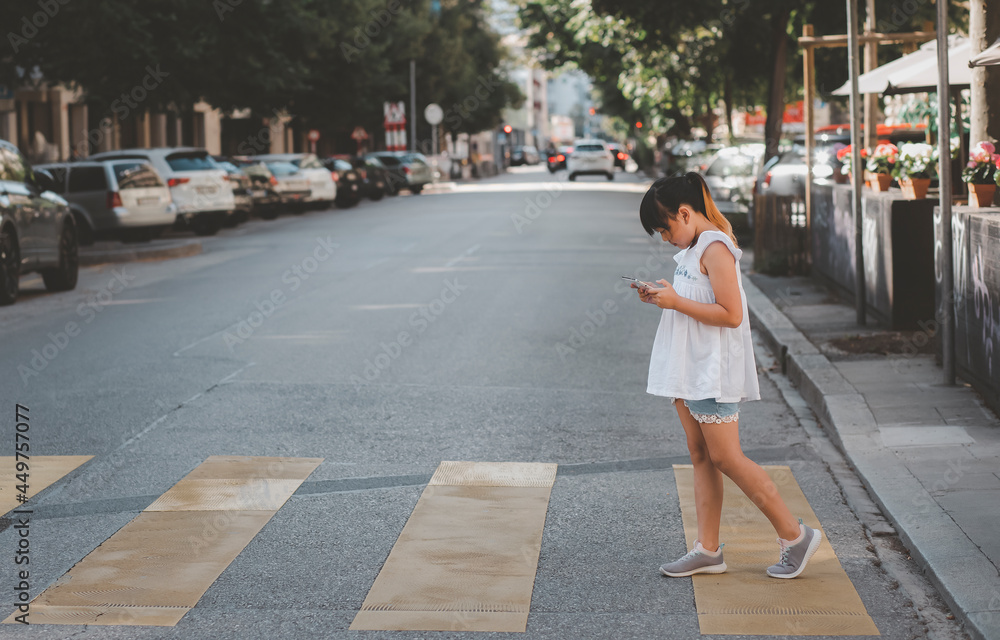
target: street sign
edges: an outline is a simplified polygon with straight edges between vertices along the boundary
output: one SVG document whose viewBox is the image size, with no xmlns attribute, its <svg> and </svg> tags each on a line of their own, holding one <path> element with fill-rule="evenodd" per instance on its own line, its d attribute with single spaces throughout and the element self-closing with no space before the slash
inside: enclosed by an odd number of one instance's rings
<svg viewBox="0 0 1000 640">
<path fill-rule="evenodd" d="M 356 126 L 351 134 L 351 138 L 360 143 L 360 142 L 369 138 L 368 134 L 366 130 L 360 126 Z"/>
<path fill-rule="evenodd" d="M 443 110 L 437 103 L 431 103 L 425 108 L 424 115 L 427 122 L 432 125 L 440 124 L 443 119 Z"/>
<path fill-rule="evenodd" d="M 315 129 L 310 129 L 307 135 L 309 142 L 317 142 L 320 138 L 320 131 Z"/>
</svg>

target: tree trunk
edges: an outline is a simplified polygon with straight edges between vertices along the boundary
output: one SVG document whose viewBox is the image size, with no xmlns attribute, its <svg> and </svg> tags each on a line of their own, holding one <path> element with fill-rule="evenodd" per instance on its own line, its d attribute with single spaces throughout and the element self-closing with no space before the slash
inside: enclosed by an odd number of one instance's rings
<svg viewBox="0 0 1000 640">
<path fill-rule="evenodd" d="M 731 143 L 734 139 L 733 123 L 732 114 L 733 110 L 732 99 L 732 79 L 731 74 L 727 73 L 724 80 L 723 99 L 727 129 L 729 138 L 728 142 Z"/>
<path fill-rule="evenodd" d="M 772 16 L 771 25 L 771 47 L 773 62 L 765 127 L 766 160 L 777 155 L 782 132 L 782 128 L 785 105 L 785 85 L 787 66 L 787 59 L 788 39 L 787 30 L 790 12 L 787 8 L 781 8 Z"/>
</svg>

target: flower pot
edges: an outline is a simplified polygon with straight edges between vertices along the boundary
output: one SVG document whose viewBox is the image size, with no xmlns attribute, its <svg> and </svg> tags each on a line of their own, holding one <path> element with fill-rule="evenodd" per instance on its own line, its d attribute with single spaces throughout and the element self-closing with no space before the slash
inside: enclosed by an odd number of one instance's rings
<svg viewBox="0 0 1000 640">
<path fill-rule="evenodd" d="M 900 181 L 901 188 L 906 199 L 910 200 L 925 199 L 927 194 L 931 179 L 927 178 L 902 178 Z"/>
<path fill-rule="evenodd" d="M 992 205 L 996 189 L 996 184 L 980 184 L 968 183 L 969 197 L 969 205 L 975 207 L 988 207 Z"/>
<path fill-rule="evenodd" d="M 883 192 L 888 191 L 893 179 L 890 174 L 869 172 L 866 174 L 867 182 L 873 190 Z"/>
</svg>

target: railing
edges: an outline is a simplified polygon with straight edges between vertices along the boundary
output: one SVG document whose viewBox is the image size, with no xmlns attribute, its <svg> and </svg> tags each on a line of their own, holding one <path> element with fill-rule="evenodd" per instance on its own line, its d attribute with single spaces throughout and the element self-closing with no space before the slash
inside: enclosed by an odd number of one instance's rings
<svg viewBox="0 0 1000 640">
<path fill-rule="evenodd" d="M 756 195 L 754 199 L 753 225 L 754 229 L 754 269 L 759 272 L 774 275 L 806 275 L 809 270 L 809 242 L 805 200 L 799 196 L 784 196 Z"/>
</svg>

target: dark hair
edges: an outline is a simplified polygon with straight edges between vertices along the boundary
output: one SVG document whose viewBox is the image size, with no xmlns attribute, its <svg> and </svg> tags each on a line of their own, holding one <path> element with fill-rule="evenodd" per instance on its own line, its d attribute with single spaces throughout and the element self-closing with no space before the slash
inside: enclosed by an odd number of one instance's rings
<svg viewBox="0 0 1000 640">
<path fill-rule="evenodd" d="M 642 199 L 639 213 L 642 226 L 648 235 L 654 235 L 654 228 L 662 228 L 666 226 L 667 221 L 676 219 L 680 206 L 685 204 L 704 216 L 720 230 L 728 235 L 736 246 L 737 242 L 733 233 L 731 224 L 719 211 L 702 176 L 694 172 L 690 172 L 682 176 L 658 179 L 651 186 Z"/>
</svg>

